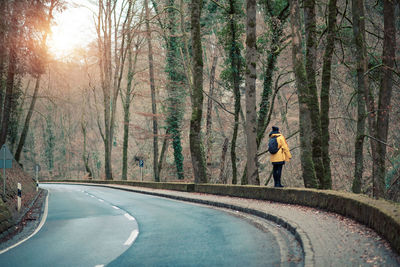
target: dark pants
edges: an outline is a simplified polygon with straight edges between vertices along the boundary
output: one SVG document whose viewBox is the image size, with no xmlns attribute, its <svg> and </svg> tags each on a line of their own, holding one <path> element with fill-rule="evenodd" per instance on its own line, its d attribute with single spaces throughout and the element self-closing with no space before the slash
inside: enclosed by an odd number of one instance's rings
<svg viewBox="0 0 400 267">
<path fill-rule="evenodd" d="M 278 164 L 273 164 L 273 170 L 274 186 L 277 187 L 282 187 L 281 180 L 282 169 L 284 164 L 282 163 Z"/>
</svg>

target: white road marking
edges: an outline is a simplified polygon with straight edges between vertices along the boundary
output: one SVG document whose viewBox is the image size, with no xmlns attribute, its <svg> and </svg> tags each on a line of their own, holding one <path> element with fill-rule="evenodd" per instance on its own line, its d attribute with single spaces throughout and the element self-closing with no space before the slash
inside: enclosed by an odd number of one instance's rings
<svg viewBox="0 0 400 267">
<path fill-rule="evenodd" d="M 121 209 L 115 206 L 112 206 L 114 209 L 118 210 Z"/>
<path fill-rule="evenodd" d="M 101 202 L 103 202 L 105 201 L 101 199 L 97 199 Z"/>
<path fill-rule="evenodd" d="M 129 246 L 134 242 L 137 237 L 139 233 L 137 229 L 136 229 L 132 231 L 129 237 L 124 244 L 124 245 Z"/>
<path fill-rule="evenodd" d="M 127 213 L 125 213 L 124 216 L 129 220 L 133 221 L 136 219 Z"/>
<path fill-rule="evenodd" d="M 104 267 L 104 265 L 95 265 L 95 267 Z"/>
<path fill-rule="evenodd" d="M 41 222 L 40 223 L 34 232 L 26 238 L 15 244 L 5 249 L 0 251 L 0 254 L 2 254 L 15 247 L 21 244 L 29 239 L 35 235 L 36 233 L 40 231 L 40 230 L 43 226 L 47 218 L 48 212 L 48 198 L 50 193 L 50 189 L 47 195 L 45 203 L 45 207 Z"/>
</svg>

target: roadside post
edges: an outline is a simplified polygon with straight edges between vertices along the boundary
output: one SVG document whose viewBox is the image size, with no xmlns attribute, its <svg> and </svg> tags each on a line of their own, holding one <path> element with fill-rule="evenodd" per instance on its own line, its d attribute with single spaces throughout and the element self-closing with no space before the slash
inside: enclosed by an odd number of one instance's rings
<svg viewBox="0 0 400 267">
<path fill-rule="evenodd" d="M 140 159 L 139 161 L 139 165 L 141 172 L 141 181 L 143 181 L 143 171 L 144 163 L 143 159 Z"/>
<path fill-rule="evenodd" d="M 19 212 L 21 208 L 21 204 L 22 190 L 21 185 L 19 182 L 17 185 L 18 189 L 17 204 L 17 208 L 18 212 Z"/>
<path fill-rule="evenodd" d="M 0 151 L 0 168 L 4 169 L 3 170 L 3 195 L 5 198 L 6 192 L 6 169 L 12 168 L 12 163 L 13 157 L 6 144 L 3 144 L 3 145 Z"/>
<path fill-rule="evenodd" d="M 38 164 L 36 164 L 35 167 L 35 171 L 36 185 L 36 191 L 38 191 L 38 173 L 41 169 L 40 165 Z"/>
</svg>

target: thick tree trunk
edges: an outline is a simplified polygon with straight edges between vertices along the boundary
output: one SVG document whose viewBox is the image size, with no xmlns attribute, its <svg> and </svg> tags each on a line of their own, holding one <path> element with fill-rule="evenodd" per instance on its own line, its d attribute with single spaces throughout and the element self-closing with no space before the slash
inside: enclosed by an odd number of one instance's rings
<svg viewBox="0 0 400 267">
<path fill-rule="evenodd" d="M 318 185 L 313 162 L 312 157 L 311 132 L 311 118 L 307 103 L 307 80 L 306 73 L 303 61 L 301 32 L 299 8 L 298 0 L 291 0 L 290 15 L 291 19 L 292 41 L 292 58 L 296 80 L 296 86 L 298 90 L 299 106 L 300 142 L 301 156 L 301 163 L 304 183 L 305 187 L 309 187 L 316 188 Z"/>
<path fill-rule="evenodd" d="M 246 136 L 247 144 L 246 148 L 247 154 L 247 170 L 246 181 L 242 181 L 242 184 L 246 184 L 259 185 L 257 147 L 257 121 L 256 98 L 256 80 L 257 76 L 256 69 L 257 56 L 256 43 L 257 40 L 256 35 L 256 10 L 257 4 L 255 0 L 246 0 L 246 13 L 247 17 L 246 22 L 246 69 L 245 73 L 246 81 L 246 89 L 245 93 L 246 99 Z"/>
<path fill-rule="evenodd" d="M 197 183 L 207 183 L 206 164 L 203 144 L 201 134 L 201 126 L 203 103 L 203 64 L 200 20 L 202 9 L 203 0 L 192 0 L 191 5 L 191 31 L 193 55 L 193 79 L 192 102 L 192 114 L 190 124 L 190 132 L 189 136 L 190 142 L 190 149 L 195 181 Z"/>
<path fill-rule="evenodd" d="M 5 73 L 6 57 L 7 59 L 6 47 L 5 43 L 6 33 L 5 28 L 6 30 L 6 16 L 1 16 L 0 19 L 0 126 L 2 122 L 3 112 L 3 107 L 5 83 L 5 76 L 4 78 Z M 6 2 L 7 1 L 0 1 L 0 14 L 5 14 Z"/>
<path fill-rule="evenodd" d="M 365 109 L 365 96 L 368 89 L 368 78 L 365 74 L 367 70 L 367 59 L 365 37 L 365 25 L 364 6 L 362 0 L 352 0 L 353 26 L 353 30 L 357 64 L 357 129 L 355 147 L 355 171 L 352 189 L 354 193 L 361 193 L 361 184 L 363 172 L 363 150 L 365 134 L 365 120 L 366 116 Z"/>
<path fill-rule="evenodd" d="M 322 135 L 321 144 L 322 156 L 324 168 L 324 177 L 325 184 L 327 188 L 331 188 L 332 184 L 329 150 L 329 142 L 330 138 L 329 131 L 329 112 L 330 104 L 329 97 L 330 93 L 331 77 L 331 73 L 332 57 L 334 50 L 335 45 L 336 27 L 337 5 L 337 0 L 329 0 L 328 7 L 328 16 L 327 37 L 325 50 L 323 58 L 322 78 L 321 87 L 320 106 L 321 104 L 321 129 Z"/>
<path fill-rule="evenodd" d="M 14 81 L 16 73 L 17 56 L 16 53 L 16 44 L 11 42 L 9 49 L 9 57 L 7 74 L 6 85 L 6 91 L 4 104 L 1 133 L 0 138 L 0 146 L 6 143 L 10 118 L 12 111 L 14 96 Z"/>
<path fill-rule="evenodd" d="M 257 122 L 257 152 L 259 148 L 263 139 L 271 117 L 271 111 L 273 110 L 276 93 L 272 94 L 272 89 L 273 75 L 275 70 L 278 57 L 281 51 L 280 46 L 282 39 L 282 34 L 283 26 L 288 16 L 287 10 L 290 4 L 282 8 L 277 16 L 275 16 L 269 5 L 265 3 L 265 10 L 269 12 L 269 15 L 266 14 L 265 16 L 272 16 L 272 18 L 268 20 L 272 32 L 271 43 L 269 51 L 267 51 L 268 57 L 267 62 L 267 66 L 263 72 L 263 91 L 261 95 L 261 99 L 258 119 Z M 243 173 L 242 180 L 244 180 L 247 173 L 247 165 L 246 165 Z"/>
<path fill-rule="evenodd" d="M 213 142 L 212 137 L 212 119 L 213 101 L 212 99 L 214 95 L 215 81 L 215 72 L 218 60 L 218 56 L 214 56 L 213 58 L 212 65 L 210 73 L 210 82 L 209 97 L 207 103 L 206 127 L 206 134 L 205 138 L 207 147 L 206 158 L 207 165 L 212 163 L 213 158 L 212 157 L 212 147 Z M 208 177 L 211 177 L 212 173 L 212 169 L 210 168 L 209 167 L 208 173 Z"/>
<path fill-rule="evenodd" d="M 111 19 L 112 15 L 111 8 L 111 0 L 107 0 L 104 2 L 99 3 L 99 9 L 97 29 L 99 52 L 99 57 L 100 77 L 103 96 L 104 131 L 103 139 L 105 152 L 104 155 L 105 177 L 108 181 L 113 179 L 112 174 L 111 156 L 112 148 L 112 133 L 111 129 L 112 125 L 111 118 L 112 100 L 111 91 L 112 82 L 111 57 L 111 26 L 112 28 Z"/>
<path fill-rule="evenodd" d="M 237 16 L 238 11 L 236 8 L 236 0 L 229 0 L 229 15 L 230 13 L 229 27 L 230 41 L 229 46 L 229 56 L 230 66 L 232 74 L 232 81 L 234 97 L 235 104 L 234 105 L 234 125 L 232 137 L 231 142 L 231 150 L 230 157 L 231 155 L 232 175 L 232 184 L 237 184 L 237 168 L 236 145 L 238 133 L 241 107 L 241 102 L 240 83 L 242 79 L 240 74 L 242 66 L 242 62 L 240 50 L 238 40 L 237 34 L 238 30 L 237 23 L 235 20 L 235 16 Z"/>
<path fill-rule="evenodd" d="M 324 170 L 321 147 L 322 147 L 322 141 L 321 124 L 317 89 L 316 82 L 316 59 L 317 55 L 316 50 L 316 30 L 315 7 L 315 0 L 304 0 L 304 13 L 306 37 L 306 71 L 308 87 L 308 91 L 307 102 L 311 117 L 312 154 L 314 166 L 317 178 L 318 179 L 320 188 L 327 189 L 330 187 L 329 182 L 325 180 Z"/>
<path fill-rule="evenodd" d="M 181 58 L 179 50 L 180 42 L 178 39 L 177 30 L 177 17 L 175 8 L 171 8 L 175 6 L 174 0 L 168 0 L 168 6 L 172 7 L 168 9 L 168 23 L 167 27 L 169 31 L 167 40 L 166 71 L 168 79 L 167 85 L 168 97 L 167 101 L 168 103 L 167 111 L 168 113 L 167 118 L 168 132 L 171 136 L 172 140 L 172 144 L 174 151 L 174 158 L 178 179 L 184 179 L 183 163 L 184 159 L 182 152 L 181 135 L 181 127 L 183 112 L 182 102 L 184 99 L 184 95 L 182 86 L 185 82 L 185 78 L 183 74 L 182 67 L 178 60 Z"/>
<path fill-rule="evenodd" d="M 374 197 L 385 197 L 385 179 L 386 169 L 385 165 L 386 157 L 386 145 L 388 137 L 389 122 L 389 118 L 391 103 L 391 99 L 393 83 L 393 75 L 392 70 L 394 66 L 396 47 L 396 30 L 394 17 L 395 5 L 393 0 L 384 0 L 384 38 L 382 60 L 383 67 L 379 94 L 378 113 L 376 127 L 376 134 L 375 138 L 381 141 L 377 143 L 376 158 L 378 160 L 373 162 L 373 175 L 374 179 L 373 190 Z"/>
<path fill-rule="evenodd" d="M 146 33 L 148 48 L 149 73 L 150 81 L 151 98 L 152 104 L 152 110 L 153 118 L 152 116 L 153 128 L 153 170 L 154 180 L 159 183 L 160 179 L 158 169 L 158 155 L 159 151 L 158 146 L 158 126 L 157 117 L 156 94 L 155 83 L 154 72 L 154 68 L 153 51 L 151 39 L 151 31 L 149 21 L 150 16 L 149 11 L 148 2 L 149 1 L 145 0 L 146 18 Z"/>
</svg>

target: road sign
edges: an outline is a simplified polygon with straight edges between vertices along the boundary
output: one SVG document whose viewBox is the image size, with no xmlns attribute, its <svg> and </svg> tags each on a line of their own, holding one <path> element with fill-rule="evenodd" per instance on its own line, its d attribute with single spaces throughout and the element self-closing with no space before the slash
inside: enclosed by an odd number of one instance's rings
<svg viewBox="0 0 400 267">
<path fill-rule="evenodd" d="M 12 163 L 13 157 L 7 146 L 4 144 L 1 149 L 0 152 L 0 168 L 6 168 L 4 169 L 12 168 Z"/>
<path fill-rule="evenodd" d="M 35 167 L 35 171 L 38 172 L 42 169 L 41 168 L 39 164 L 36 164 Z"/>
<path fill-rule="evenodd" d="M 141 158 L 139 161 L 139 167 L 142 168 L 143 168 L 144 164 L 144 162 Z"/>
</svg>

